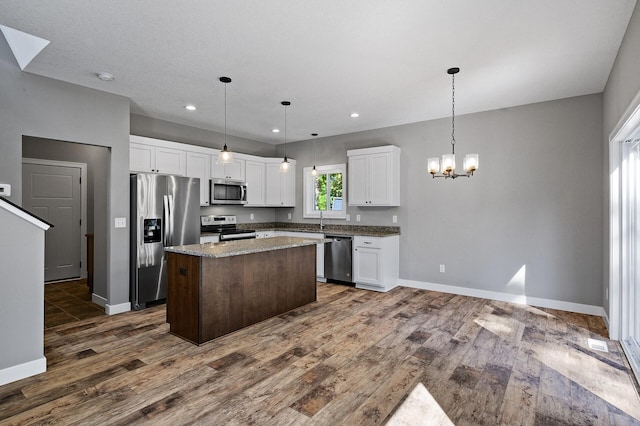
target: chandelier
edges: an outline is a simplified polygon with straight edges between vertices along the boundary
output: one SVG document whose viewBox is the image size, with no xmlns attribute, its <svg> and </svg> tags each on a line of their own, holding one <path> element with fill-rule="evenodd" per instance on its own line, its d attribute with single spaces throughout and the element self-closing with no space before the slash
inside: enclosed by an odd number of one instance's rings
<svg viewBox="0 0 640 426">
<path fill-rule="evenodd" d="M 468 154 L 464 157 L 463 164 L 464 173 L 456 173 L 455 156 L 455 75 L 461 70 L 455 67 L 447 69 L 447 73 L 451 75 L 452 79 L 452 126 L 451 141 L 452 153 L 442 155 L 442 161 L 437 157 L 428 158 L 428 170 L 433 178 L 441 177 L 454 179 L 458 177 L 468 177 L 473 176 L 474 172 L 478 169 L 479 159 L 478 154 Z"/>
</svg>

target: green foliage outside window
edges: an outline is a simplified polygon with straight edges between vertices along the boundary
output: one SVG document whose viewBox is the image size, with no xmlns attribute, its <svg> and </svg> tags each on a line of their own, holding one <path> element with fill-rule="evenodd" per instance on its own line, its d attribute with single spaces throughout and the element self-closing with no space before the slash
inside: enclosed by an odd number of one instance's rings
<svg viewBox="0 0 640 426">
<path fill-rule="evenodd" d="M 342 173 L 334 173 L 330 174 L 321 174 L 315 177 L 315 204 L 314 209 L 322 211 L 331 210 L 337 207 L 334 204 L 336 198 L 342 199 Z M 330 206 L 327 205 L 327 185 L 329 188 L 329 198 Z"/>
</svg>

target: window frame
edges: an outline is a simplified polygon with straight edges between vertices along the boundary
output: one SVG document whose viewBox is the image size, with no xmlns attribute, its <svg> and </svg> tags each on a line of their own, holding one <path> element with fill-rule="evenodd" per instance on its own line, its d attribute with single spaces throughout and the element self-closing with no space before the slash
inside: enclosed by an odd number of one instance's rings
<svg viewBox="0 0 640 426">
<path fill-rule="evenodd" d="M 347 170 L 346 163 L 328 165 L 316 166 L 317 174 L 331 174 L 338 173 L 342 174 L 342 189 L 343 209 L 339 211 L 327 210 L 322 210 L 322 217 L 326 219 L 341 219 L 346 220 L 347 212 Z M 314 189 L 315 177 L 312 174 L 313 167 L 303 167 L 303 218 L 320 218 L 320 211 L 314 209 Z"/>
</svg>

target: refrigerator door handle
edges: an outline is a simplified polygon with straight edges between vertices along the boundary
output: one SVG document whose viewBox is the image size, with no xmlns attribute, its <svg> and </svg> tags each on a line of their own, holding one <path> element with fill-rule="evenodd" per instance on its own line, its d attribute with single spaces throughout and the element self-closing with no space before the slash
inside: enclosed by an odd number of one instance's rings
<svg viewBox="0 0 640 426">
<path fill-rule="evenodd" d="M 168 196 L 164 194 L 163 199 L 163 223 L 164 221 L 163 228 L 163 247 L 169 246 L 169 241 L 170 237 L 169 232 L 169 219 L 170 221 L 169 215 L 170 211 L 169 210 L 169 203 Z"/>
<path fill-rule="evenodd" d="M 174 237 L 174 202 L 173 195 L 168 195 L 169 215 L 169 241 L 168 246 L 172 246 L 173 245 Z"/>
</svg>

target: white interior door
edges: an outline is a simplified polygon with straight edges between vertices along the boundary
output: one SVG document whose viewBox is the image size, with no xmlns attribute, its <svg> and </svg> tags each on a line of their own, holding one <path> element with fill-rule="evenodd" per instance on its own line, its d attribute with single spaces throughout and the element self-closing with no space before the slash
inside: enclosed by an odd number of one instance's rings
<svg viewBox="0 0 640 426">
<path fill-rule="evenodd" d="M 77 167 L 32 164 L 24 163 L 23 168 L 23 187 L 22 200 L 24 208 L 54 225 L 45 234 L 45 281 L 53 281 L 80 277 L 81 259 L 81 169 Z"/>
</svg>

